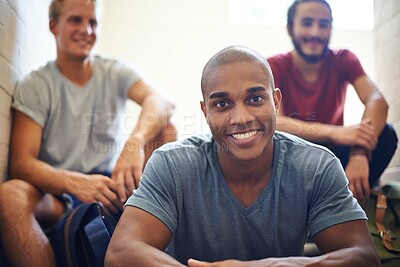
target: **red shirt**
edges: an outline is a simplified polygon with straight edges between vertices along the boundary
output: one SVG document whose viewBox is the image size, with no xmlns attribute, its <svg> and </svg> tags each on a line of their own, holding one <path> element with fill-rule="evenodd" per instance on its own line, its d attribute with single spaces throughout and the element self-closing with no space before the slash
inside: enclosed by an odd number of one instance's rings
<svg viewBox="0 0 400 267">
<path fill-rule="evenodd" d="M 316 82 L 311 84 L 304 80 L 301 74 L 294 64 L 290 53 L 285 54 L 281 54 L 268 58 L 268 61 L 271 66 L 274 77 L 275 87 L 280 88 L 282 93 L 282 102 L 283 110 L 286 116 L 306 121 L 318 122 L 328 124 L 343 125 L 343 120 L 344 104 L 346 96 L 346 90 L 348 83 L 352 83 L 361 76 L 366 75 L 358 59 L 353 53 L 348 50 L 330 50 L 322 65 L 319 76 Z"/>
</svg>

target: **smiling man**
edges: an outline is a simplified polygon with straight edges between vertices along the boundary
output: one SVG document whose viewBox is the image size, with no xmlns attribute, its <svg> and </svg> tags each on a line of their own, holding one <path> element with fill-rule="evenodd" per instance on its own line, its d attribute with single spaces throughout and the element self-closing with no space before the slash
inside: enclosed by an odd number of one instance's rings
<svg viewBox="0 0 400 267">
<path fill-rule="evenodd" d="M 211 58 L 203 70 L 201 85 L 203 96 L 201 107 L 213 135 L 201 135 L 164 146 L 154 152 L 145 169 L 139 188 L 129 199 L 108 248 L 105 261 L 105 266 L 188 266 L 193 267 L 214 266 L 380 266 L 367 226 L 365 214 L 352 196 L 340 162 L 333 154 L 324 148 L 310 143 L 292 135 L 276 132 L 276 114 L 280 104 L 281 96 L 279 89 L 274 88 L 273 77 L 267 61 L 258 53 L 246 47 L 236 46 L 223 49 Z M 303 257 L 304 244 L 309 231 L 323 254 L 313 258 Z"/>
<path fill-rule="evenodd" d="M 392 126 L 386 123 L 388 108 L 387 102 L 371 79 L 365 73 L 357 57 L 350 50 L 330 50 L 328 46 L 331 35 L 333 18 L 331 8 L 325 0 L 295 0 L 288 11 L 287 22 L 287 29 L 295 49 L 288 53 L 267 58 L 274 74 L 275 84 L 282 92 L 283 99 L 277 126 L 278 130 L 285 131 L 299 136 L 310 141 L 324 145 L 332 150 L 339 158 L 349 180 L 349 186 L 355 197 L 361 202 L 367 198 L 370 192 L 370 187 L 378 185 L 380 176 L 388 165 L 397 147 L 397 136 Z M 343 116 L 347 85 L 351 83 L 365 107 L 361 122 L 355 125 L 343 126 Z"/>
<path fill-rule="evenodd" d="M 13 97 L 13 117 L 12 138 L 10 148 L 10 175 L 12 179 L 0 185 L 0 238 L 11 266 L 55 266 L 56 260 L 49 239 L 52 228 L 69 207 L 81 203 L 99 202 L 109 213 L 119 213 L 124 203 L 138 185 L 146 159 L 155 147 L 162 143 L 176 139 L 176 133 L 168 124 L 174 108 L 173 104 L 167 100 L 148 83 L 136 69 L 118 60 L 93 55 L 92 50 L 96 42 L 98 25 L 99 1 L 93 0 L 52 0 L 49 9 L 49 24 L 51 33 L 55 36 L 57 58 L 19 81 Z M 125 129 L 125 105 L 129 98 L 141 106 L 142 110 L 136 126 L 132 133 Z"/>
</svg>

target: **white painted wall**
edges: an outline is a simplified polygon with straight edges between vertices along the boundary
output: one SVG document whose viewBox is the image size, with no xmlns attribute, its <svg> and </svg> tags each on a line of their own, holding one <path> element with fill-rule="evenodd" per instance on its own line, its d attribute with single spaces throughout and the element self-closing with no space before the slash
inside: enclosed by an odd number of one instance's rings
<svg viewBox="0 0 400 267">
<path fill-rule="evenodd" d="M 101 31 L 99 41 L 96 48 L 97 52 L 120 57 L 136 64 L 167 93 L 172 96 L 177 106 L 174 119 L 178 127 L 180 139 L 194 133 L 208 132 L 208 128 L 202 117 L 199 103 L 201 99 L 200 84 L 201 71 L 208 59 L 219 50 L 229 45 L 238 44 L 249 46 L 266 56 L 288 51 L 293 47 L 284 27 L 275 27 L 231 24 L 228 18 L 229 0 L 148 0 L 144 1 L 120 0 L 103 0 L 104 11 L 101 23 Z M 331 48 L 349 48 L 358 55 L 368 74 L 373 78 L 374 74 L 373 32 L 367 31 L 333 30 Z M 345 123 L 350 124 L 360 120 L 362 109 L 352 88 L 348 96 L 354 100 L 348 102 Z M 137 108 L 131 106 L 132 113 L 137 115 Z"/>
<path fill-rule="evenodd" d="M 100 24 L 102 29 L 96 49 L 97 52 L 119 57 L 136 64 L 167 93 L 173 97 L 177 106 L 174 118 L 179 130 L 179 139 L 195 133 L 207 132 L 208 128 L 202 117 L 199 105 L 201 99 L 200 86 L 200 77 L 203 66 L 214 53 L 226 46 L 237 44 L 249 46 L 267 56 L 290 50 L 292 47 L 284 27 L 249 26 L 233 24 L 228 21 L 228 0 L 103 0 L 104 14 Z M 53 38 L 48 29 L 48 19 L 47 15 L 49 0 L 28 1 L 24 0 L 0 0 L 0 182 L 7 177 L 8 151 L 11 126 L 11 115 L 10 108 L 12 95 L 16 81 L 26 74 L 44 64 L 55 57 L 55 46 Z M 368 74 L 374 79 L 374 65 L 373 34 L 369 31 L 352 31 L 334 30 L 332 38 L 332 48 L 350 48 L 359 56 Z M 345 119 L 346 123 L 356 122 L 361 115 L 359 105 L 354 101 L 350 101 Z M 131 104 L 132 117 L 137 118 L 138 108 Z M 393 4 L 398 0 L 392 0 Z"/>
</svg>

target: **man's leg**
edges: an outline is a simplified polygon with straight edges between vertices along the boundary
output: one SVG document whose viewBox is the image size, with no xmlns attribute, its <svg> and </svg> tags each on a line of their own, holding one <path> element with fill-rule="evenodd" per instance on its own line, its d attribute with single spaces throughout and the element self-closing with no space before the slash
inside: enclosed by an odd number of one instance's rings
<svg viewBox="0 0 400 267">
<path fill-rule="evenodd" d="M 396 150 L 397 146 L 398 139 L 396 133 L 394 129 L 390 124 L 386 124 L 379 137 L 378 142 L 376 148 L 372 153 L 371 160 L 369 166 L 370 170 L 369 179 L 369 183 L 371 187 L 374 186 L 379 185 L 379 179 L 382 174 L 386 168 L 389 164 Z M 350 147 L 340 146 L 330 147 L 335 154 L 340 160 L 344 169 L 346 167 L 349 159 Z"/>
<path fill-rule="evenodd" d="M 7 259 L 12 266 L 55 266 L 56 264 L 54 253 L 49 241 L 41 227 L 48 227 L 55 224 L 64 212 L 65 208 L 64 204 L 59 200 L 48 194 L 45 195 L 33 186 L 21 180 L 13 179 L 4 183 L 0 184 L 0 235 Z"/>
<path fill-rule="evenodd" d="M 386 125 L 379 137 L 378 142 L 376 149 L 372 153 L 370 165 L 370 172 L 369 181 L 370 185 L 378 185 L 380 177 L 386 168 L 389 164 L 395 152 L 397 147 L 398 139 L 396 133 L 394 129 L 391 124 L 386 124 Z"/>
</svg>

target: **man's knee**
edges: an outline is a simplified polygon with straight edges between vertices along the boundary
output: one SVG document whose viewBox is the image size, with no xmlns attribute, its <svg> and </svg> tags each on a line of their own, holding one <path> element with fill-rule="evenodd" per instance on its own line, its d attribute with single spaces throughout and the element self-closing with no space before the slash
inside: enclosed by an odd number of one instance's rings
<svg viewBox="0 0 400 267">
<path fill-rule="evenodd" d="M 393 143 L 397 144 L 398 140 L 398 138 L 396 132 L 394 128 L 391 124 L 386 124 L 381 133 L 379 137 L 380 140 L 385 140 L 391 143 Z"/>
<path fill-rule="evenodd" d="M 41 199 L 42 194 L 37 188 L 30 184 L 22 180 L 17 179 L 13 179 L 0 184 L 0 208 L 1 206 L 0 212 L 11 209 L 16 206 L 20 207 L 26 205 L 34 207 L 34 203 L 36 203 Z"/>
<path fill-rule="evenodd" d="M 43 193 L 34 186 L 22 180 L 17 179 L 13 179 L 0 184 L 0 218 L 6 217 L 23 216 L 29 216 L 34 215 L 39 224 L 44 228 L 54 225 L 65 212 L 65 206 L 63 202 L 52 195 Z"/>
<path fill-rule="evenodd" d="M 386 124 L 379 137 L 378 144 L 379 147 L 380 145 L 385 152 L 385 153 L 394 154 L 395 151 L 397 147 L 398 139 L 397 135 L 395 130 L 391 124 Z"/>
</svg>

